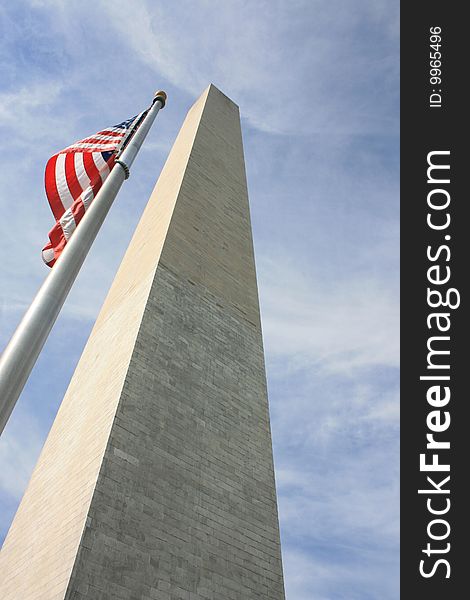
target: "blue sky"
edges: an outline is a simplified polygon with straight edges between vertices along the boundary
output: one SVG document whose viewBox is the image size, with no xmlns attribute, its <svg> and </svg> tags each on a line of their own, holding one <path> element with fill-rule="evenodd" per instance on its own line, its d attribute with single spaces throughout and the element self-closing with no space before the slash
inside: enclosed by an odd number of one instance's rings
<svg viewBox="0 0 470 600">
<path fill-rule="evenodd" d="M 44 164 L 54 152 L 106 126 L 122 121 L 145 107 L 156 88 L 166 89 L 169 97 L 86 262 L 0 442 L 0 539 L 5 535 L 83 347 L 147 199 L 188 108 L 210 82 L 240 104 L 265 342 L 287 600 L 396 600 L 398 596 L 398 321 L 398 131 L 399 53 L 398 0 L 250 0 L 138 1 L 8 0 L 0 6 L 0 48 L 1 232 L 3 260 L 0 269 L 0 345 L 4 346 L 47 272 L 39 255 L 53 222 L 43 191 Z"/>
</svg>

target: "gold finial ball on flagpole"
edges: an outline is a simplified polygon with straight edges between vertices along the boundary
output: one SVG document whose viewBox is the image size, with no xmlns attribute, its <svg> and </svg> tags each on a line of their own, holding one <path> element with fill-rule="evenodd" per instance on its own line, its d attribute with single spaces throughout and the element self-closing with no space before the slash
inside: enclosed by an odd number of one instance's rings
<svg viewBox="0 0 470 600">
<path fill-rule="evenodd" d="M 163 108 L 165 106 L 167 98 L 167 94 L 164 91 L 160 90 L 156 92 L 155 93 L 154 98 L 154 102 L 158 100 L 160 101 L 162 105 L 161 108 Z"/>
</svg>

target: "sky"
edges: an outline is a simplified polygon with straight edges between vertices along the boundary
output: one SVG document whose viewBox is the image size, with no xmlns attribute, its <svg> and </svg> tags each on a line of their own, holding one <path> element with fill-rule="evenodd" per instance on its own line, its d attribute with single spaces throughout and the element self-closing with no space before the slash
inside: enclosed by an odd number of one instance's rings
<svg viewBox="0 0 470 600">
<path fill-rule="evenodd" d="M 211 81 L 240 106 L 265 346 L 285 583 L 287 600 L 397 600 L 399 596 L 399 350 L 399 229 L 398 178 L 399 26 L 398 0 L 181 0 L 177 2 L 146 1 L 6 0 L 0 4 L 0 215 L 0 234 L 3 248 L 0 269 L 0 344 L 3 349 L 48 271 L 39 256 L 53 222 L 43 189 L 44 166 L 50 156 L 76 140 L 135 115 L 146 106 L 157 88 L 168 92 L 168 103 L 158 118 L 86 261 L 0 441 L 0 541 L 5 536 L 64 393 L 120 261 L 186 113 Z"/>
</svg>

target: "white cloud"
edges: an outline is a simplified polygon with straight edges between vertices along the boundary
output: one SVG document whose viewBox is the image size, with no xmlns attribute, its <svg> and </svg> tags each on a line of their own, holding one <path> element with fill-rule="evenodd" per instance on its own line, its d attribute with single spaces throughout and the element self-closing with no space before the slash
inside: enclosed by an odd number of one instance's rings
<svg viewBox="0 0 470 600">
<path fill-rule="evenodd" d="M 14 134 L 10 138 L 10 145 L 25 146 L 31 149 L 40 142 L 42 146 L 44 137 L 50 135 L 50 132 L 57 128 L 58 124 L 57 114 L 53 111 L 64 87 L 62 83 L 52 80 L 32 84 L 13 91 L 5 91 L 0 94 L 0 127 L 5 127 L 13 130 Z M 41 118 L 37 119 L 37 113 L 40 108 Z M 63 126 L 67 125 L 64 120 Z"/>
<path fill-rule="evenodd" d="M 373 87 L 370 94 L 359 96 L 358 80 L 369 86 L 374 78 L 384 83 L 396 67 L 396 55 L 391 53 L 378 59 L 366 46 L 362 47 L 356 34 L 359 27 L 369 27 L 371 32 L 380 27 L 381 36 L 376 43 L 385 43 L 384 38 L 396 39 L 396 19 L 390 19 L 390 7 L 368 1 L 359 3 L 352 12 L 341 0 L 330 2 L 327 8 L 322 2 L 269 2 L 263 10 L 259 3 L 241 2 L 185 2 L 169 5 L 144 2 L 137 5 L 118 0 L 112 4 L 101 3 L 103 10 L 123 42 L 147 67 L 164 76 L 177 87 L 195 96 L 212 81 L 242 105 L 244 116 L 262 130 L 279 133 L 293 132 L 364 133 L 368 131 L 388 131 L 397 124 L 383 108 L 389 106 L 394 94 L 394 80 L 390 77 L 388 94 L 375 101 Z M 385 23 L 388 36 L 382 37 Z"/>
<path fill-rule="evenodd" d="M 351 271 L 349 278 L 322 277 L 321 270 L 312 265 L 301 272 L 295 260 L 270 258 L 261 258 L 258 266 L 271 407 L 272 423 L 287 595 L 296 600 L 344 597 L 352 600 L 396 598 L 398 591 L 397 553 L 399 533 L 398 444 L 399 411 L 398 392 L 398 309 L 397 292 L 393 278 L 365 276 L 361 270 Z"/>
<path fill-rule="evenodd" d="M 284 569 L 289 575 L 286 579 L 286 599 L 291 600 L 378 600 L 394 600 L 399 597 L 399 580 L 396 565 L 392 564 L 386 559 L 375 553 L 361 551 L 356 548 L 349 549 L 350 562 L 342 561 L 334 556 L 326 555 L 313 564 L 310 557 L 311 549 L 299 549 L 289 548 L 284 553 Z"/>
<path fill-rule="evenodd" d="M 325 282 L 324 278 L 299 273 L 293 261 L 283 263 L 261 258 L 259 271 L 262 284 L 260 288 L 262 308 L 263 326 L 267 350 L 271 358 L 285 358 L 285 369 L 312 367 L 328 372 L 351 373 L 354 369 L 369 368 L 375 366 L 397 366 L 399 358 L 399 313 L 397 293 L 390 284 L 375 278 L 360 277 L 353 273 L 350 279 Z"/>
<path fill-rule="evenodd" d="M 381 384 L 370 371 L 365 383 L 349 377 L 325 376 L 313 369 L 285 378 L 281 386 L 271 384 L 271 406 L 273 437 L 275 444 L 276 471 L 287 596 L 296 600 L 309 598 L 388 599 L 396 599 L 398 592 L 399 491 L 398 486 L 398 394 L 396 376 L 394 386 Z"/>
</svg>

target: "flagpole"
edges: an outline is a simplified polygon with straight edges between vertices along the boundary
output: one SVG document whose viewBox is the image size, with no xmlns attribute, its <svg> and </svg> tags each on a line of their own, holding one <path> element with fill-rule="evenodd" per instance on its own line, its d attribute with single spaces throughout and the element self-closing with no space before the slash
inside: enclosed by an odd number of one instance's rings
<svg viewBox="0 0 470 600">
<path fill-rule="evenodd" d="M 116 160 L 117 166 L 113 168 L 45 280 L 0 358 L 0 435 L 3 430 L 31 371 L 89 250 L 124 180 L 128 178 L 130 168 L 160 109 L 164 107 L 167 97 L 165 92 L 159 90 L 155 95 L 152 106 L 138 129 Z"/>
</svg>

